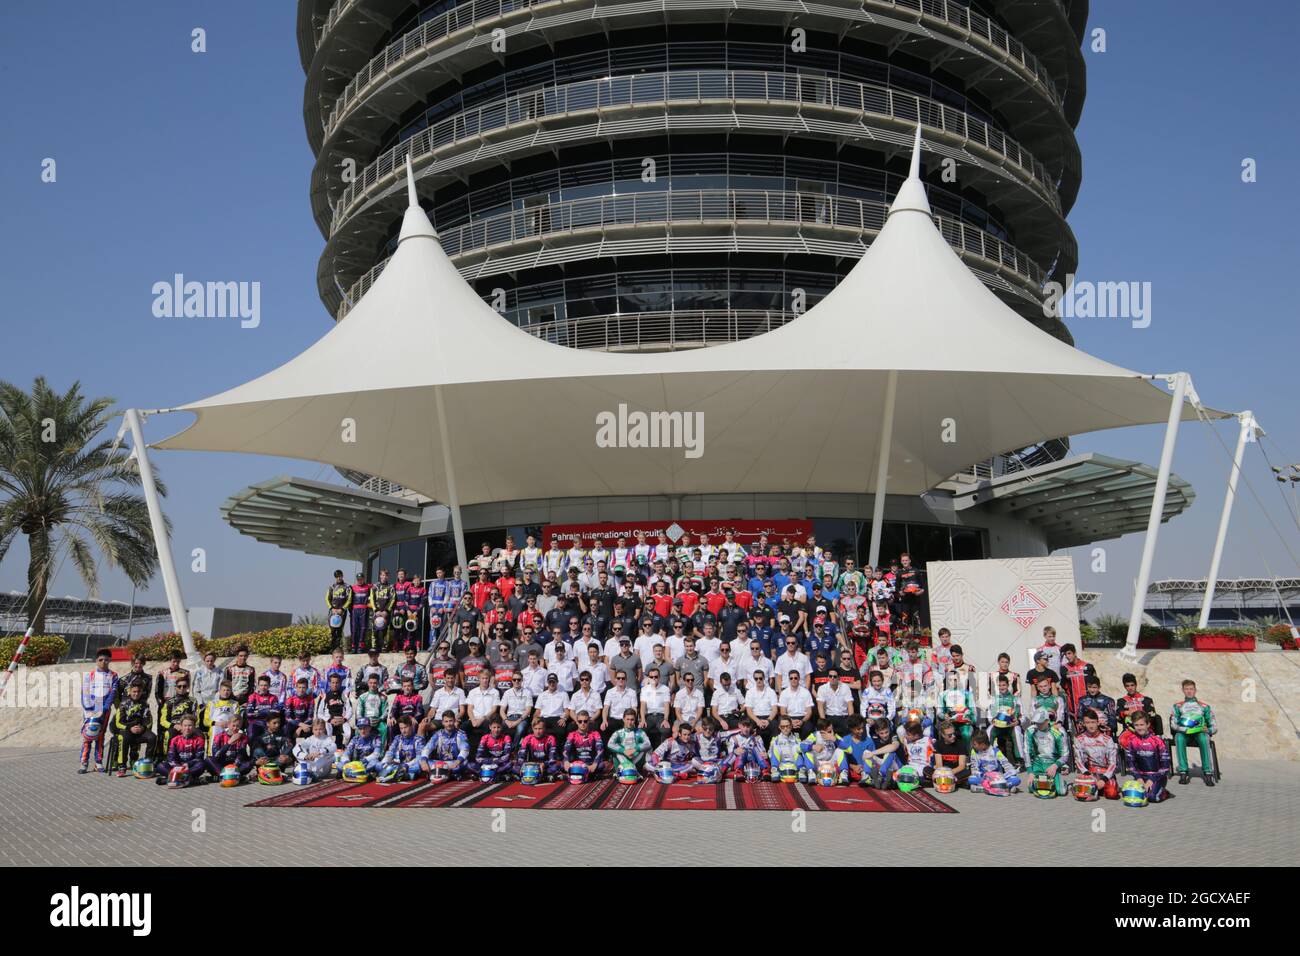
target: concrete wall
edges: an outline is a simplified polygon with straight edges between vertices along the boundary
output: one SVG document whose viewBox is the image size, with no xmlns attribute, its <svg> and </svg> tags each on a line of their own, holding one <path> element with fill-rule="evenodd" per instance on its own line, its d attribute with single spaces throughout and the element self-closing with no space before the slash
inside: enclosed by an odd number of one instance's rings
<svg viewBox="0 0 1300 956">
<path fill-rule="evenodd" d="M 191 630 L 197 631 L 210 638 L 219 638 L 242 633 L 272 629 L 291 625 L 294 617 L 288 612 L 282 612 L 206 607 L 197 607 L 188 609 L 188 614 Z"/>
</svg>

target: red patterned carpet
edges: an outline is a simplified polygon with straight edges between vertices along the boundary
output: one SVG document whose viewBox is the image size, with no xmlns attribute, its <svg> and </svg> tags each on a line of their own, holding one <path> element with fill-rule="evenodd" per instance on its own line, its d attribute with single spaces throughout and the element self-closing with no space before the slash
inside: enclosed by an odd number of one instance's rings
<svg viewBox="0 0 1300 956">
<path fill-rule="evenodd" d="M 628 786 L 607 778 L 575 787 L 564 782 L 527 786 L 515 782 L 484 784 L 474 781 L 456 781 L 438 784 L 423 781 L 390 785 L 349 783 L 334 781 L 299 787 L 288 786 L 249 805 L 256 807 L 507 808 L 641 810 L 778 810 L 927 813 L 953 813 L 957 812 L 928 792 L 875 791 L 855 786 L 824 788 L 799 784 L 729 781 L 718 784 L 682 783 L 665 786 L 652 779 Z"/>
</svg>

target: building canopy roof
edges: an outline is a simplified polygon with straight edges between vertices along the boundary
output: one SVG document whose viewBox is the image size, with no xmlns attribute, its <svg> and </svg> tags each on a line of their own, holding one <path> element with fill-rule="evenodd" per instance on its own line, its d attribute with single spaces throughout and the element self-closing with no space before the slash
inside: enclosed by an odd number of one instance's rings
<svg viewBox="0 0 1300 956">
<path fill-rule="evenodd" d="M 935 228 L 919 175 L 920 130 L 910 172 L 878 237 L 844 280 L 814 308 L 781 328 L 751 339 L 692 351 L 622 354 L 574 350 L 536 339 L 495 312 L 458 275 L 418 202 L 408 168 L 409 199 L 397 248 L 379 279 L 343 320 L 300 355 L 257 379 L 180 408 L 197 416 L 190 428 L 157 444 L 161 448 L 246 452 L 312 460 L 380 476 L 441 501 L 450 501 L 449 476 L 462 504 L 532 498 L 624 494 L 803 492 L 863 492 L 873 487 L 890 375 L 896 373 L 896 411 L 888 464 L 888 492 L 919 495 L 972 462 L 1054 437 L 1167 420 L 1170 398 L 1145 376 L 1091 356 L 1044 333 L 997 299 L 963 264 Z M 620 415 L 635 428 L 638 413 L 694 413 L 703 426 L 698 456 L 683 447 L 634 447 L 636 430 L 617 448 L 597 444 L 598 417 Z"/>
</svg>

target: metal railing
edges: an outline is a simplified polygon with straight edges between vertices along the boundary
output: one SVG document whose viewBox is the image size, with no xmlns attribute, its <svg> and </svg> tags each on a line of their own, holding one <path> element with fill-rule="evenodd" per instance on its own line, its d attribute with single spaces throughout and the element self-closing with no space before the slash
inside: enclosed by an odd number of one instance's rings
<svg viewBox="0 0 1300 956">
<path fill-rule="evenodd" d="M 1062 460 L 1069 454 L 1069 439 L 1059 438 L 1046 441 L 1011 454 L 1000 454 L 974 464 L 955 477 L 964 480 L 989 480 L 1010 475 L 1024 473 L 1043 465 Z"/>
<path fill-rule="evenodd" d="M 735 71 L 682 71 L 595 79 L 525 92 L 447 117 L 380 155 L 342 192 L 332 218 L 331 233 L 336 232 L 370 191 L 383 181 L 391 185 L 408 155 L 414 159 L 517 125 L 620 108 L 712 103 L 793 105 L 851 112 L 858 119 L 869 114 L 941 131 L 962 140 L 964 146 L 980 146 L 1016 167 L 1055 211 L 1061 209 L 1055 183 L 1044 166 L 1015 140 L 967 114 L 929 98 L 887 86 L 791 73 Z"/>
<path fill-rule="evenodd" d="M 851 5 L 820 3 L 773 3 L 761 4 L 777 10 L 797 9 L 801 11 L 870 20 L 869 8 L 891 11 L 906 10 L 939 27 L 960 31 L 968 39 L 982 44 L 1021 69 L 1026 78 L 1040 86 L 1055 105 L 1061 105 L 1061 93 L 1051 75 L 1034 54 L 1002 28 L 963 4 L 946 0 L 865 0 Z M 374 83 L 388 77 L 394 69 L 425 53 L 426 49 L 463 30 L 470 30 L 485 20 L 495 19 L 523 10 L 546 6 L 563 6 L 554 0 L 476 0 L 460 5 L 416 27 L 389 44 L 352 78 L 336 100 L 324 124 L 324 135 L 327 140 Z M 638 11 L 700 10 L 701 0 L 659 0 L 655 3 L 635 2 L 625 5 Z M 328 15 L 317 45 L 353 5 L 356 0 L 338 0 Z M 732 0 L 719 0 L 717 7 L 731 11 L 736 6 Z M 605 10 L 624 5 L 616 2 L 599 5 Z"/>
<path fill-rule="evenodd" d="M 756 336 L 780 327 L 797 317 L 795 313 L 776 310 L 722 310 L 654 311 L 586 317 L 520 325 L 521 330 L 551 343 L 573 348 L 612 351 L 659 351 L 704 347 Z"/>
<path fill-rule="evenodd" d="M 587 230 L 598 231 L 653 225 L 767 223 L 813 229 L 851 230 L 856 238 L 881 230 L 888 211 L 888 203 L 832 195 L 758 190 L 703 190 L 632 193 L 627 195 L 599 196 L 530 207 L 439 231 L 441 245 L 452 259 L 503 245 L 564 236 Z M 960 252 L 980 258 L 1002 272 L 1014 274 L 1027 289 L 1037 292 L 1046 280 L 1045 271 L 1015 247 L 965 222 L 937 215 L 932 218 L 946 241 Z M 336 317 L 341 319 L 349 310 L 346 301 L 357 304 L 389 262 L 386 257 L 350 286 Z"/>
</svg>

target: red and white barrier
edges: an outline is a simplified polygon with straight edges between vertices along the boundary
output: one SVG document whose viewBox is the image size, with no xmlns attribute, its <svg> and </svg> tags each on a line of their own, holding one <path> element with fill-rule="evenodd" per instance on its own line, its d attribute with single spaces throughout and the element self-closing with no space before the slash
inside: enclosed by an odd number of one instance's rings
<svg viewBox="0 0 1300 956">
<path fill-rule="evenodd" d="M 0 700 L 3 697 L 12 673 L 16 670 L 25 651 L 29 641 L 33 634 L 34 627 L 29 627 L 18 645 L 8 666 L 0 680 Z"/>
</svg>

